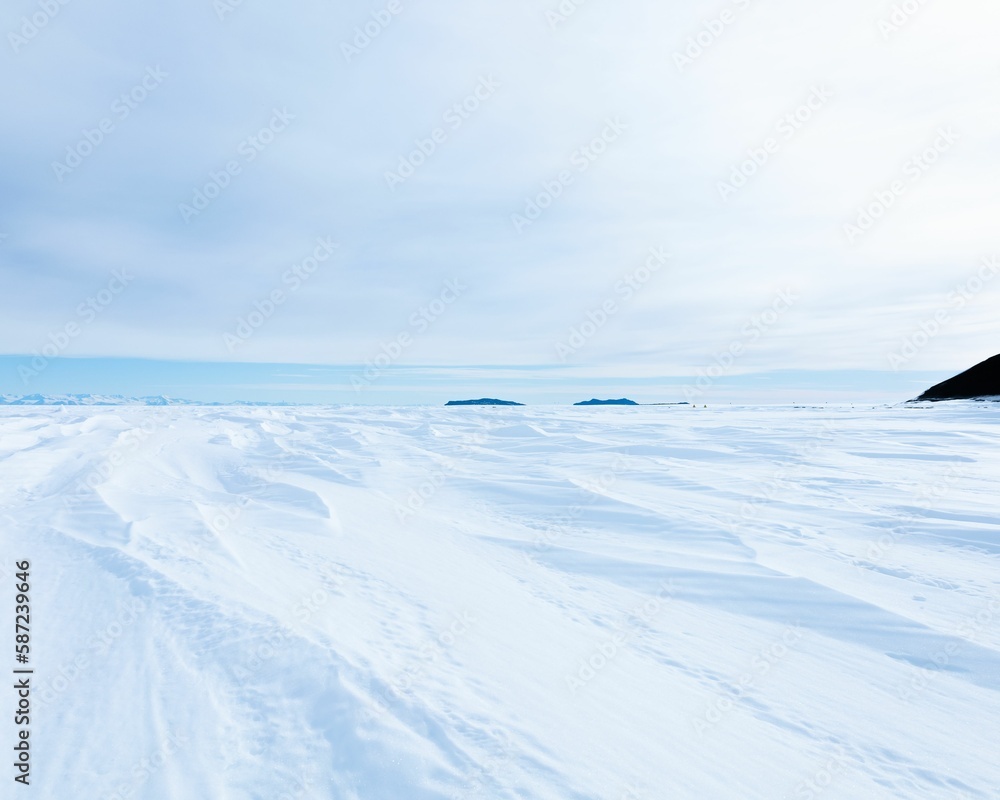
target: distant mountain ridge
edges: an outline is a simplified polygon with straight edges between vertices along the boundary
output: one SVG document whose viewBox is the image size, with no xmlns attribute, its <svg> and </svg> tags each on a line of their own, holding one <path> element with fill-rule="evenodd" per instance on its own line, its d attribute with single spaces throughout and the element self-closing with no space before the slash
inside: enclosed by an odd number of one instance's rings
<svg viewBox="0 0 1000 800">
<path fill-rule="evenodd" d="M 625 398 L 604 400 L 600 400 L 595 398 L 587 401 L 583 401 L 575 403 L 576 406 L 592 406 L 615 405 L 620 405 L 635 406 L 640 404 L 632 400 Z"/>
<path fill-rule="evenodd" d="M 515 402 L 489 398 L 483 398 L 476 400 L 448 401 L 445 406 L 470 406 L 474 405 L 487 406 L 521 406 L 525 404 Z"/>
<path fill-rule="evenodd" d="M 154 406 L 217 406 L 232 405 L 255 406 L 283 406 L 292 404 L 244 401 L 226 402 L 205 402 L 174 398 L 163 396 L 126 397 L 121 395 L 72 394 L 48 395 L 38 393 L 24 396 L 5 394 L 0 396 L 0 406 L 59 406 L 63 405 L 84 406 L 112 406 L 131 405 Z"/>
<path fill-rule="evenodd" d="M 927 390 L 912 402 L 929 401 L 935 402 L 939 401 L 967 399 L 992 400 L 1000 400 L 1000 355 L 996 355 L 951 378 L 936 385 Z"/>
</svg>

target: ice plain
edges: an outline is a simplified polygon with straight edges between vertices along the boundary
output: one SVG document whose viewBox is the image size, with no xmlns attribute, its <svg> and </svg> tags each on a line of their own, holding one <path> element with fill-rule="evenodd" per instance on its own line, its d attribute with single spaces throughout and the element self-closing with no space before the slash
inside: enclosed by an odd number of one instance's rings
<svg viewBox="0 0 1000 800">
<path fill-rule="evenodd" d="M 737 798 L 998 798 L 1000 789 L 1000 404 L 952 403 L 903 407 L 487 408 L 8 407 L 0 409 L 0 596 L 13 615 L 13 562 L 32 560 L 33 785 L 16 796 L 54 800 L 434 799 L 643 800 Z M 13 696 L 0 697 L 7 720 Z"/>
</svg>

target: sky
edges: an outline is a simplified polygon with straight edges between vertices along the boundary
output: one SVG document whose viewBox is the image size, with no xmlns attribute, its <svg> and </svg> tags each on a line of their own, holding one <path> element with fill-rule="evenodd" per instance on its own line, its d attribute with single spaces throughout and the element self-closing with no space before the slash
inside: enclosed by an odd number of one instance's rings
<svg viewBox="0 0 1000 800">
<path fill-rule="evenodd" d="M 692 394 L 711 401 L 900 398 L 1000 352 L 995 311 L 1000 294 L 998 161 L 1000 65 L 995 46 L 1000 6 L 985 0 L 807 3 L 777 0 L 684 3 L 625 0 L 378 2 L 266 4 L 257 0 L 184 0 L 159 6 L 13 0 L 0 13 L 0 133 L 0 393 L 83 392 L 334 402 L 420 402 L 514 390 L 520 399 L 583 399 L 598 391 L 671 402 Z"/>
</svg>

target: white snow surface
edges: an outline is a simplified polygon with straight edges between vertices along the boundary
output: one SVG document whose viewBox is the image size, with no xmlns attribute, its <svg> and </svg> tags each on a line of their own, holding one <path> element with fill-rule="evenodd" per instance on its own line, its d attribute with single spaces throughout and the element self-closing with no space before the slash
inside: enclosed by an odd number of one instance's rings
<svg viewBox="0 0 1000 800">
<path fill-rule="evenodd" d="M 735 798 L 1000 798 L 1000 408 L 986 403 L 890 408 L 487 408 L 7 407 L 0 410 L 0 598 L 13 623 L 15 562 L 30 558 L 33 689 L 31 787 L 17 786 L 7 765 L 0 796 L 53 800 L 433 799 L 644 800 Z M 0 692 L 0 739 L 10 764 L 14 691 Z M 0 662 L 13 665 L 13 625 L 6 625 Z"/>
</svg>

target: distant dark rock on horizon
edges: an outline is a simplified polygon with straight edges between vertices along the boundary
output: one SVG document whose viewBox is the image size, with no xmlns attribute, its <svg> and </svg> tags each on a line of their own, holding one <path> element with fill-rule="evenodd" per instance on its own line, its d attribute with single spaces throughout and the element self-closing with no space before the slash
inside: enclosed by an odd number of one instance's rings
<svg viewBox="0 0 1000 800">
<path fill-rule="evenodd" d="M 960 374 L 930 388 L 912 402 L 969 399 L 993 399 L 1000 400 L 1000 355 L 996 355 Z"/>
<path fill-rule="evenodd" d="M 449 406 L 523 406 L 524 404 L 515 402 L 489 398 L 484 398 L 476 400 L 449 401 L 444 405 Z"/>
<path fill-rule="evenodd" d="M 601 406 L 606 405 L 623 405 L 634 406 L 639 404 L 627 398 L 622 398 L 620 399 L 615 399 L 603 400 L 593 399 L 576 403 L 573 405 L 580 406 L 593 406 L 597 405 Z"/>
</svg>

